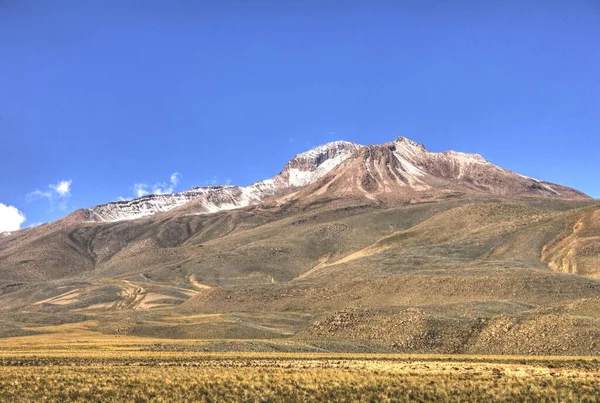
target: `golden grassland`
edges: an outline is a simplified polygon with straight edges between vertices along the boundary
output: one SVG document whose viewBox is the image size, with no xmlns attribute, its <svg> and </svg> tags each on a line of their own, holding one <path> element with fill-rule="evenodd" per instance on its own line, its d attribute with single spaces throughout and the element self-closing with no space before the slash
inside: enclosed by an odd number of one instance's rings
<svg viewBox="0 0 600 403">
<path fill-rule="evenodd" d="M 105 335 L 87 330 L 86 324 L 71 324 L 53 328 L 57 333 L 4 339 L 0 340 L 0 401 L 115 401 L 122 402 L 169 401 L 201 401 L 212 402 L 235 401 L 261 402 L 338 401 L 597 401 L 600 395 L 600 360 L 593 357 L 550 357 L 407 355 L 317 353 L 214 353 L 199 351 L 153 351 L 151 347 L 163 343 L 185 347 L 202 345 L 203 341 L 187 340 L 167 340 Z"/>
<path fill-rule="evenodd" d="M 495 370 L 484 364 L 459 363 L 449 367 L 435 363 L 398 365 L 394 362 L 362 367 L 323 364 L 315 368 L 305 368 L 297 361 L 278 367 L 232 367 L 225 365 L 210 367 L 127 367 L 93 366 L 7 367 L 0 373 L 0 399 L 10 401 L 209 401 L 217 402 L 236 401 L 453 401 L 595 401 L 600 391 L 597 374 L 573 371 L 545 373 L 543 368 L 519 366 Z"/>
</svg>

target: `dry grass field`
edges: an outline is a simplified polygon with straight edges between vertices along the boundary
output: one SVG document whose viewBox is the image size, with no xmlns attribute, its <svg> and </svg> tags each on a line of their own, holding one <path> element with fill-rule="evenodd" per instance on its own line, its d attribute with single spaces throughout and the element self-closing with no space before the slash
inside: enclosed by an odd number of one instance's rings
<svg viewBox="0 0 600 403">
<path fill-rule="evenodd" d="M 600 390 L 597 374 L 586 370 L 568 368 L 551 370 L 544 366 L 532 365 L 455 363 L 357 360 L 335 361 L 291 361 L 283 359 L 266 362 L 242 360 L 220 361 L 208 361 L 199 366 L 162 366 L 142 367 L 97 365 L 93 361 L 83 366 L 20 367 L 16 366 L 5 368 L 0 375 L 0 398 L 4 401 L 203 401 L 212 402 L 235 401 L 293 402 L 298 401 L 530 401 L 595 401 Z"/>
<path fill-rule="evenodd" d="M 204 352 L 201 347 L 207 341 L 191 340 L 167 340 L 108 335 L 88 331 L 79 324 L 64 325 L 61 333 L 8 338 L 0 341 L 0 401 L 103 401 L 134 402 L 157 401 L 201 401 L 212 402 L 235 401 L 259 402 L 342 401 L 596 401 L 600 393 L 600 360 L 586 357 L 533 357 L 499 356 L 304 353 Z"/>
</svg>

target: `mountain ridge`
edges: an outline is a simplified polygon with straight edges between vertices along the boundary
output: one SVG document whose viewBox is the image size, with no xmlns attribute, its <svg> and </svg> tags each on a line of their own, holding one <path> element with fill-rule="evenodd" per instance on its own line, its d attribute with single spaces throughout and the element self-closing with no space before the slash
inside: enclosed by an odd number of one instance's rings
<svg viewBox="0 0 600 403">
<path fill-rule="evenodd" d="M 143 218 L 159 212 L 166 212 L 192 201 L 203 198 L 207 199 L 197 207 L 197 213 L 210 213 L 244 207 L 260 203 L 266 198 L 279 194 L 284 194 L 310 183 L 328 172 L 352 154 L 360 145 L 344 141 L 336 141 L 312 149 L 294 156 L 285 166 L 281 172 L 271 178 L 257 182 L 247 186 L 217 186 L 195 187 L 181 192 L 170 194 L 153 194 L 130 200 L 111 202 L 81 210 L 88 221 L 116 221 Z"/>
<path fill-rule="evenodd" d="M 395 141 L 378 145 L 362 145 L 346 141 L 330 142 L 294 156 L 276 176 L 245 186 L 235 186 L 227 185 L 196 187 L 180 192 L 169 194 L 153 194 L 133 199 L 107 203 L 80 210 L 77 214 L 87 221 L 112 222 L 142 218 L 158 213 L 169 211 L 195 201 L 194 214 L 206 214 L 256 205 L 274 197 L 285 197 L 315 183 L 362 150 L 389 149 L 394 154 L 387 156 L 383 166 L 375 165 L 364 157 L 364 167 L 378 171 L 374 176 L 370 171 L 363 179 L 367 187 L 380 185 L 383 178 L 377 179 L 383 171 L 387 171 L 385 182 L 403 183 L 409 191 L 399 197 L 418 197 L 418 193 L 441 187 L 452 190 L 453 185 L 461 191 L 487 191 L 493 194 L 510 195 L 511 191 L 505 187 L 497 190 L 492 182 L 505 181 L 509 178 L 518 189 L 512 195 L 583 199 L 589 197 L 581 192 L 559 185 L 521 175 L 494 165 L 478 154 L 465 153 L 451 150 L 440 152 L 429 152 L 424 145 L 400 135 Z M 487 170 L 494 177 L 485 181 L 481 181 L 482 170 Z M 460 181 L 470 182 L 471 186 L 456 183 Z M 392 171 L 387 170 L 392 165 Z"/>
</svg>

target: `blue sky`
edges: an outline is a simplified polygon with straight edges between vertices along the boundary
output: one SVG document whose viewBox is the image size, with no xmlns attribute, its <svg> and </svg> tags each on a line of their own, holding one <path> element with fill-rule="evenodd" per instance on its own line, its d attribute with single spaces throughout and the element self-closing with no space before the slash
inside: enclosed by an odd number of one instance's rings
<svg viewBox="0 0 600 403">
<path fill-rule="evenodd" d="M 600 197 L 600 45 L 600 4 L 597 0 L 481 1 L 285 1 L 263 0 L 231 1 L 164 1 L 0 0 L 0 220 L 6 224 L 18 209 L 26 218 L 21 227 L 56 219 L 76 209 L 135 195 L 135 184 L 146 184 L 146 190 L 174 191 L 214 183 L 247 184 L 275 175 L 294 154 L 329 141 L 342 139 L 365 144 L 384 143 L 402 135 L 422 143 L 435 152 L 449 149 L 479 153 L 494 163 L 523 174 L 575 187 L 593 196 Z"/>
</svg>

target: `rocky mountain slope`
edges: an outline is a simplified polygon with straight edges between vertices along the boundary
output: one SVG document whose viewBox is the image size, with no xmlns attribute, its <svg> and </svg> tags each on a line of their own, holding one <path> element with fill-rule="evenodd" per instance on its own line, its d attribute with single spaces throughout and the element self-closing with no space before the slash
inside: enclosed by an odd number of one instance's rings
<svg viewBox="0 0 600 403">
<path fill-rule="evenodd" d="M 478 155 L 449 151 L 437 153 L 428 151 L 424 146 L 400 136 L 396 141 L 386 144 L 363 147 L 339 166 L 317 181 L 303 189 L 291 198 L 305 203 L 320 199 L 359 198 L 380 202 L 446 197 L 450 195 L 490 195 L 508 197 L 543 197 L 576 200 L 589 199 L 586 195 L 573 189 L 524 176 L 493 165 Z"/>
<path fill-rule="evenodd" d="M 217 339 L 224 350 L 231 345 L 226 339 L 260 339 L 260 346 L 269 345 L 264 339 L 283 339 L 322 351 L 371 351 L 524 354 L 600 354 L 600 344 L 593 344 L 600 334 L 599 225 L 600 204 L 575 190 L 522 176 L 489 163 L 479 156 L 454 152 L 435 153 L 403 137 L 392 142 L 368 147 L 344 142 L 332 143 L 296 156 L 275 177 L 243 188 L 234 186 L 197 188 L 173 195 L 157 195 L 80 210 L 60 220 L 0 237 L 0 337 L 60 330 L 63 323 L 80 322 L 92 331 L 153 337 Z"/>
</svg>

